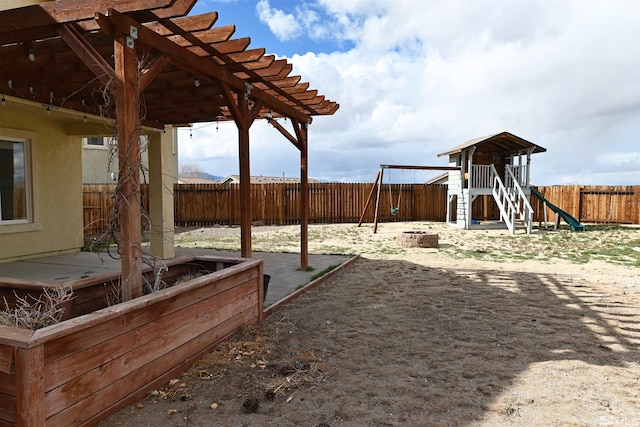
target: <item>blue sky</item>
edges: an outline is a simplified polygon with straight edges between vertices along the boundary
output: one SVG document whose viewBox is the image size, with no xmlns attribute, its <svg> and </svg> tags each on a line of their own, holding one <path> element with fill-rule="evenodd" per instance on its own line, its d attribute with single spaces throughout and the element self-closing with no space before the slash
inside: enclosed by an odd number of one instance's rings
<svg viewBox="0 0 640 427">
<path fill-rule="evenodd" d="M 211 0 L 200 0 L 192 10 L 191 15 L 212 11 L 217 11 L 220 16 L 215 26 L 230 25 L 236 25 L 236 32 L 234 38 L 250 36 L 252 41 L 251 46 L 265 48 L 268 53 L 291 58 L 293 54 L 304 54 L 308 52 L 327 53 L 338 50 L 346 50 L 353 47 L 353 43 L 347 42 L 342 43 L 336 40 L 326 37 L 311 37 L 301 29 L 294 33 L 290 30 L 302 24 L 295 18 L 300 12 L 300 8 L 305 4 L 318 15 L 318 19 L 325 19 L 322 8 L 312 8 L 314 3 L 306 3 L 288 0 L 273 0 L 261 2 L 254 0 L 229 0 L 225 1 Z"/>
<path fill-rule="evenodd" d="M 539 185 L 640 185 L 640 42 L 640 0 L 518 0 L 459 0 L 309 0 L 304 2 L 280 0 L 200 0 L 191 14 L 219 11 L 218 25 L 236 24 L 235 38 L 250 36 L 252 48 L 265 47 L 268 53 L 287 58 L 294 66 L 293 73 L 341 106 L 334 116 L 316 118 L 309 128 L 309 176 L 326 181 L 372 182 L 380 164 L 445 165 L 447 160 L 436 155 L 471 138 L 508 131 L 546 148 L 548 152 L 532 156 L 532 183 Z M 217 125 L 198 124 L 191 131 L 179 130 L 180 162 L 220 176 L 238 173 L 236 126 L 228 122 Z M 299 175 L 299 152 L 275 130 L 261 121 L 251 127 L 251 174 L 294 177 Z M 411 172 L 391 178 L 422 181 L 435 174 Z"/>
</svg>

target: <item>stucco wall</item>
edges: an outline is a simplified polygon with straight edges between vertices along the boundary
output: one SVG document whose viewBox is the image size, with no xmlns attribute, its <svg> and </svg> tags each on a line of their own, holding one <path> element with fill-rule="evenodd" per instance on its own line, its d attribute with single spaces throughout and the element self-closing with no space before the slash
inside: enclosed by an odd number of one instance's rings
<svg viewBox="0 0 640 427">
<path fill-rule="evenodd" d="M 109 166 L 110 151 L 108 146 L 90 146 L 84 145 L 82 152 L 82 163 L 83 183 L 111 183 L 115 182 L 111 179 L 110 172 L 115 172 L 116 174 L 118 169 L 117 162 L 117 155 L 115 155 L 110 165 Z"/>
<path fill-rule="evenodd" d="M 0 137 L 4 136 L 30 139 L 32 187 L 33 191 L 33 224 L 0 225 L 0 262 L 43 255 L 69 252 L 78 250 L 83 245 L 82 186 L 81 137 L 68 135 L 65 131 L 65 125 L 57 111 L 47 115 L 41 106 L 8 102 L 6 106 L 0 106 Z"/>
<path fill-rule="evenodd" d="M 115 183 L 110 174 L 113 172 L 117 174 L 118 170 L 118 164 L 117 151 L 115 148 L 107 146 L 96 146 L 86 145 L 83 141 L 82 160 L 82 167 L 83 183 L 88 184 L 96 184 Z M 148 152 L 145 148 L 141 153 L 141 159 L 144 169 L 148 171 Z M 145 180 L 145 177 L 141 171 L 140 182 L 148 182 L 148 175 Z M 145 147 L 148 139 L 143 139 L 142 143 Z M 110 153 L 111 149 L 113 149 L 113 153 Z M 148 138 L 144 135 L 143 138 Z"/>
</svg>

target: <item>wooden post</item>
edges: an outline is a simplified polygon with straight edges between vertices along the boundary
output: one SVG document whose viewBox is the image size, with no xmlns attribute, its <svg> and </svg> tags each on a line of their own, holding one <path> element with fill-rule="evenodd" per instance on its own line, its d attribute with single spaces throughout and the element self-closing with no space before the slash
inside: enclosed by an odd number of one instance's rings
<svg viewBox="0 0 640 427">
<path fill-rule="evenodd" d="M 579 185 L 575 185 L 573 195 L 573 201 L 570 213 L 572 215 L 579 221 L 581 220 L 581 201 L 582 187 Z"/>
<path fill-rule="evenodd" d="M 483 195 L 483 217 L 486 222 L 488 219 L 489 199 L 488 195 Z"/>
<path fill-rule="evenodd" d="M 122 300 L 126 301 L 142 295 L 142 252 L 140 190 L 140 149 L 139 132 L 140 121 L 138 105 L 138 73 L 135 47 L 128 47 L 125 35 L 120 34 L 114 41 L 115 76 L 116 80 L 116 112 L 118 143 L 118 154 L 119 170 L 117 192 L 119 199 L 119 214 L 121 237 L 121 267 L 122 271 L 121 284 Z"/>
<path fill-rule="evenodd" d="M 16 349 L 15 361 L 16 365 L 16 386 L 17 426 L 44 426 L 46 421 L 45 400 L 45 371 L 44 348 L 42 344 L 31 348 L 20 348 Z"/>
<path fill-rule="evenodd" d="M 640 186 L 633 186 L 633 198 L 631 210 L 631 222 L 634 224 L 640 224 Z"/>
<path fill-rule="evenodd" d="M 373 185 L 372 186 L 367 199 L 360 218 L 358 223 L 358 227 L 360 227 L 363 221 L 371 200 L 376 187 L 379 183 L 379 181 L 381 174 L 381 170 L 379 170 L 377 174 Z"/>
<path fill-rule="evenodd" d="M 300 146 L 300 192 L 300 206 L 301 246 L 300 269 L 305 270 L 308 266 L 308 233 L 309 211 L 310 210 L 309 203 L 308 167 L 308 140 L 307 123 L 302 123 L 298 124 L 294 123 L 298 130 L 298 142 Z"/>
<path fill-rule="evenodd" d="M 264 262 L 262 261 L 259 266 L 258 271 L 258 322 L 262 322 L 265 318 L 264 307 L 264 300 L 266 297 L 264 291 Z"/>
<path fill-rule="evenodd" d="M 381 188 L 383 184 L 383 180 L 384 168 L 381 167 L 380 171 L 379 172 L 380 182 L 377 191 L 376 202 L 375 206 L 374 219 L 374 231 L 373 229 L 374 234 L 377 233 L 378 217 L 379 206 L 380 198 Z"/>
<path fill-rule="evenodd" d="M 274 127 L 294 145 L 300 152 L 300 160 L 301 175 L 299 205 L 301 232 L 301 269 L 306 269 L 308 265 L 308 233 L 309 211 L 310 207 L 309 200 L 308 169 L 308 122 L 300 121 L 290 116 L 296 136 L 291 135 L 284 127 L 272 118 L 268 118 L 269 123 Z"/>
<path fill-rule="evenodd" d="M 249 120 L 248 99 L 244 94 L 238 93 L 238 111 L 241 117 L 236 123 L 238 128 L 239 144 L 240 196 L 240 203 L 241 249 L 241 256 L 247 258 L 251 258 L 252 254 L 251 229 L 252 223 L 252 204 L 250 174 L 250 156 L 249 131 L 250 125 Z"/>
<path fill-rule="evenodd" d="M 475 151 L 476 147 L 471 147 L 468 153 L 468 169 L 467 192 L 467 197 L 465 201 L 465 212 L 466 216 L 465 221 L 465 229 L 469 229 L 471 225 L 472 221 L 472 204 L 473 200 L 472 195 L 473 185 L 473 155 Z"/>
<path fill-rule="evenodd" d="M 525 184 L 526 188 L 530 188 L 530 179 L 531 159 L 531 155 L 533 154 L 534 148 L 530 148 L 527 152 L 526 169 L 526 180 Z"/>
</svg>

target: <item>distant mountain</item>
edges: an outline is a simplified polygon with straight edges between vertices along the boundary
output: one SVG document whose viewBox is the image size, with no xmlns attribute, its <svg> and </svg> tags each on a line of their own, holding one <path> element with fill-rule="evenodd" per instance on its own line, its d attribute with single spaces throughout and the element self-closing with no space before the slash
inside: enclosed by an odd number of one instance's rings
<svg viewBox="0 0 640 427">
<path fill-rule="evenodd" d="M 202 173 L 202 175 L 206 178 L 215 181 L 219 181 L 225 178 L 226 177 L 213 175 L 205 172 Z"/>
</svg>

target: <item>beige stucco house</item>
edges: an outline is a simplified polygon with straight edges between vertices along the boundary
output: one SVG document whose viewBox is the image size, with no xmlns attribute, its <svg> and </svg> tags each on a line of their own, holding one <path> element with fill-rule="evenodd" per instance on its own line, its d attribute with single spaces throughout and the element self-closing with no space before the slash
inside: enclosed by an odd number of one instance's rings
<svg viewBox="0 0 640 427">
<path fill-rule="evenodd" d="M 83 153 L 87 153 L 86 140 L 98 133 L 113 134 L 113 124 L 110 120 L 88 115 L 86 121 L 83 114 L 74 111 L 59 109 L 47 109 L 38 103 L 23 100 L 4 94 L 0 112 L 0 263 L 37 256 L 60 254 L 78 251 L 83 246 L 83 212 L 82 199 L 83 169 L 87 169 Z M 168 170 L 173 170 L 173 132 L 145 129 L 149 149 L 145 156 L 162 156 L 157 151 L 163 148 Z M 107 177 L 106 149 L 94 149 L 101 164 L 94 169 L 104 168 L 103 176 Z M 161 174 L 152 170 L 148 175 L 148 180 L 158 180 Z"/>
<path fill-rule="evenodd" d="M 82 243 L 82 210 L 80 137 L 75 143 L 57 114 L 48 115 L 40 105 L 17 101 L 6 96 L 0 111 L 0 161 L 3 166 L 0 173 L 0 203 L 2 204 L 0 222 L 0 260 L 7 261 L 37 254 L 59 253 L 78 249 Z M 64 192 L 57 190 L 67 188 Z"/>
<path fill-rule="evenodd" d="M 114 136 L 88 136 L 82 138 L 82 175 L 84 184 L 98 184 L 115 183 L 117 180 L 118 162 L 117 153 L 117 142 Z M 177 182 L 178 172 L 178 167 L 177 128 L 173 128 L 171 153 L 172 175 L 174 182 Z M 141 153 L 142 170 L 140 180 L 142 182 L 148 182 L 148 177 L 149 163 L 147 150 L 143 149 Z M 148 146 L 149 139 L 147 135 L 142 135 L 141 142 L 143 148 Z"/>
</svg>

